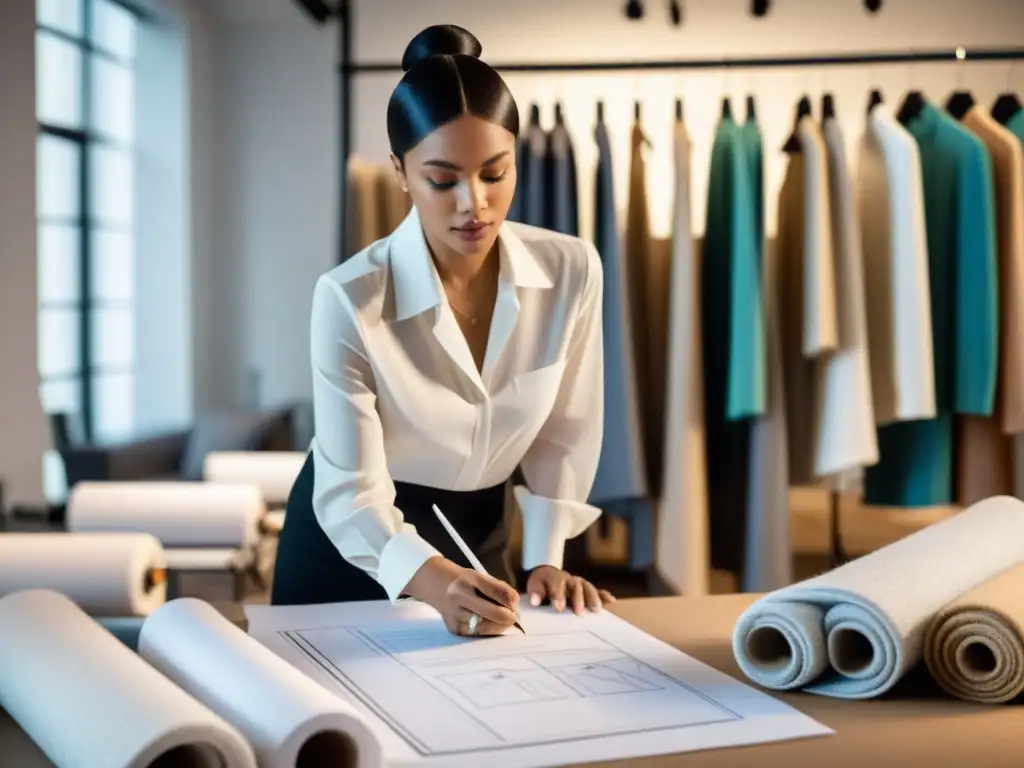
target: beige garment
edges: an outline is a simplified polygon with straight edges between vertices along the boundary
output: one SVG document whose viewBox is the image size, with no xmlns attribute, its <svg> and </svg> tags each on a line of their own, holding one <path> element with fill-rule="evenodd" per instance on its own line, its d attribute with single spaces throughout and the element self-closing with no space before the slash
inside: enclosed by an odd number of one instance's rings
<svg viewBox="0 0 1024 768">
<path fill-rule="evenodd" d="M 846 486 L 845 478 L 836 476 L 848 473 L 855 475 L 859 469 L 877 463 L 879 457 L 869 368 L 863 270 L 863 254 L 842 130 L 836 119 L 827 119 L 822 126 L 828 154 L 828 184 L 834 264 L 838 333 L 838 350 L 822 363 L 822 398 L 820 432 L 816 446 L 814 469 L 816 477 L 836 477 L 841 488 Z"/>
<path fill-rule="evenodd" d="M 669 254 L 666 241 L 655 242 L 651 237 L 649 209 L 647 195 L 645 150 L 648 142 L 639 123 L 633 126 L 627 213 L 625 225 L 625 270 L 630 302 L 637 386 L 640 401 L 645 462 L 651 494 L 656 497 L 661 486 L 664 433 L 665 372 L 664 353 L 667 331 L 667 266 Z"/>
<path fill-rule="evenodd" d="M 982 108 L 975 106 L 964 115 L 962 124 L 980 138 L 987 148 L 992 162 L 995 191 L 1000 293 L 999 297 L 1000 321 L 999 369 L 995 412 L 992 417 L 964 416 L 958 418 L 957 443 L 957 502 L 966 506 L 993 495 L 1014 494 L 1014 447 L 1012 435 L 1024 432 L 1024 150 L 1016 136 L 997 122 Z"/>
<path fill-rule="evenodd" d="M 690 596 L 708 594 L 710 578 L 708 500 L 705 446 L 699 252 L 692 235 L 690 161 L 691 145 L 683 123 L 677 120 L 674 133 L 675 187 L 672 224 L 671 263 L 665 283 L 670 292 L 668 315 L 668 345 L 664 357 L 666 361 L 666 404 L 664 438 L 664 477 L 656 522 L 655 563 L 659 577 L 675 592 Z"/>
<path fill-rule="evenodd" d="M 402 188 L 393 167 L 389 165 L 376 168 L 378 219 L 377 235 L 375 239 L 386 237 L 392 233 L 406 217 L 411 207 L 411 200 L 408 194 Z"/>
<path fill-rule="evenodd" d="M 924 659 L 932 676 L 946 692 L 957 698 L 985 704 L 1001 704 L 1010 702 L 1024 692 L 1024 600 L 1020 597 L 1024 591 L 1024 565 L 1018 565 L 983 583 L 940 610 L 928 626 L 925 635 Z"/>
<path fill-rule="evenodd" d="M 913 136 L 895 119 L 883 103 L 872 108 L 859 148 L 856 187 L 864 261 L 865 299 L 873 403 L 876 423 L 882 425 L 900 421 L 935 418 L 936 412 L 932 321 L 922 172 L 919 148 Z"/>
<path fill-rule="evenodd" d="M 786 394 L 790 484 L 810 485 L 815 483 L 814 461 L 820 426 L 822 397 L 822 360 L 837 349 L 838 337 L 826 148 L 820 131 L 811 118 L 803 118 L 798 125 L 800 151 L 791 155 L 781 190 L 778 208 L 779 313 L 784 383 Z"/>
<path fill-rule="evenodd" d="M 357 156 L 353 156 L 349 159 L 347 171 L 347 199 L 346 256 L 354 255 L 380 238 L 381 224 L 381 211 L 378 194 L 378 167 Z"/>
</svg>

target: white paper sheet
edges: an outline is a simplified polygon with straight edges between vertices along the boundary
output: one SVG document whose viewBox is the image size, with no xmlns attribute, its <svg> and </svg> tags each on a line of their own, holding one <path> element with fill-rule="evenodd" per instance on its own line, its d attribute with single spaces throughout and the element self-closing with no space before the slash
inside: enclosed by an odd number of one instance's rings
<svg viewBox="0 0 1024 768">
<path fill-rule="evenodd" d="M 556 765 L 695 751 L 832 734 L 832 730 L 769 696 L 695 660 L 607 612 L 582 616 L 526 607 L 521 618 L 529 634 L 510 633 L 500 638 L 469 639 L 450 636 L 435 611 L 416 602 L 395 606 L 383 601 L 315 606 L 246 606 L 250 634 L 299 668 L 367 710 L 379 730 L 389 764 L 489 765 L 498 768 Z"/>
</svg>

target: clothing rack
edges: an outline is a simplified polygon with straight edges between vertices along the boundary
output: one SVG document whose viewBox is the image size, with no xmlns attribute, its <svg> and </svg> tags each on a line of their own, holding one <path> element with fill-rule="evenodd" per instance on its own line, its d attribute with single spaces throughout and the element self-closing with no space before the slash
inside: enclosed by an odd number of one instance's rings
<svg viewBox="0 0 1024 768">
<path fill-rule="evenodd" d="M 850 66 L 927 63 L 1024 60 L 1024 47 L 1009 48 L 953 48 L 923 50 L 866 52 L 832 55 L 800 55 L 778 56 L 604 61 L 526 62 L 488 63 L 500 72 L 540 73 L 736 69 L 747 69 Z M 339 262 L 346 258 L 345 248 L 347 217 L 347 165 L 351 150 L 352 121 L 351 96 L 351 81 L 354 76 L 370 73 L 398 73 L 402 71 L 401 62 L 355 62 L 352 57 L 352 0 L 339 0 L 335 13 L 338 23 L 340 60 L 338 64 L 339 78 L 339 143 L 340 149 L 339 204 L 340 214 L 337 236 Z M 829 535 L 829 567 L 841 565 L 848 559 L 843 546 L 840 525 L 840 493 L 834 490 L 830 492 Z"/>
</svg>

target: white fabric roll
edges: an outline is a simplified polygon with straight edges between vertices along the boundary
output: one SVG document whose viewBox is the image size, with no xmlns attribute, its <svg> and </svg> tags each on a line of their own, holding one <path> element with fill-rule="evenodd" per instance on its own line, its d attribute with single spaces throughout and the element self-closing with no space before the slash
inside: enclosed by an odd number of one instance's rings
<svg viewBox="0 0 1024 768">
<path fill-rule="evenodd" d="M 802 688 L 807 692 L 849 699 L 865 699 L 882 695 L 921 660 L 926 626 L 940 609 L 977 586 L 1024 561 L 1024 502 L 1011 497 L 994 497 L 978 503 L 956 515 L 822 575 L 772 592 L 755 602 L 740 617 L 733 632 L 733 650 L 741 670 L 758 685 L 779 690 Z"/>
<path fill-rule="evenodd" d="M 201 768 L 255 768 L 257 763 L 251 747 L 235 729 L 151 667 L 65 597 L 51 590 L 26 590 L 0 598 L 0 704 L 53 762 L 62 768 L 146 768 L 164 757 L 164 763 Z M 178 762 L 167 760 L 169 752 L 180 758 Z"/>
<path fill-rule="evenodd" d="M 145 621 L 139 643 L 139 654 L 162 673 L 238 728 L 252 744 L 262 768 L 295 768 L 300 750 L 316 765 L 342 765 L 363 768 L 378 768 L 383 762 L 383 747 L 363 716 L 349 704 L 295 668 L 219 614 L 211 605 L 195 598 L 181 598 L 168 602 Z"/>
<path fill-rule="evenodd" d="M 266 503 L 270 505 L 281 505 L 285 503 L 307 457 L 307 453 L 298 451 L 240 451 L 236 452 L 210 452 L 204 460 L 204 479 L 208 482 L 253 484 L 259 487 Z"/>
<path fill-rule="evenodd" d="M 68 530 L 77 532 L 92 531 L 106 532 L 123 531 L 152 533 L 165 547 L 247 547 L 257 542 L 259 522 L 266 510 L 261 493 L 256 486 L 244 484 L 212 484 L 201 482 L 135 482 L 80 482 L 74 486 L 68 499 L 66 517 Z"/>
<path fill-rule="evenodd" d="M 166 582 L 163 571 L 167 566 L 165 553 L 157 538 L 148 534 L 120 533 L 11 533 L 0 534 L 0 596 L 28 589 L 50 589 L 67 596 L 85 612 L 93 616 L 119 617 L 148 615 L 166 600 Z"/>
</svg>

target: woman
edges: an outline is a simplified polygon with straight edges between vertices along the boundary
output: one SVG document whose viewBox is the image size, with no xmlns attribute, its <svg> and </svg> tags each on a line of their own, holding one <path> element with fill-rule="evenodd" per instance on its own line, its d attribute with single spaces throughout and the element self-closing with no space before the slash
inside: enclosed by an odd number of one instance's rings
<svg viewBox="0 0 1024 768">
<path fill-rule="evenodd" d="M 583 532 L 601 513 L 586 503 L 601 449 L 603 402 L 601 313 L 602 275 L 597 252 L 579 239 L 504 221 L 516 187 L 515 151 L 520 119 L 514 99 L 499 74 L 479 59 L 481 45 L 467 30 L 448 25 L 427 28 L 411 41 L 403 57 L 404 75 L 388 104 L 387 124 L 395 173 L 414 204 L 411 213 L 392 235 L 369 246 L 318 280 L 313 297 L 311 336 L 316 439 L 289 499 L 275 567 L 272 603 L 287 604 L 412 597 L 436 608 L 454 635 L 502 634 L 515 622 L 519 596 L 505 579 L 504 485 L 518 468 L 525 480 L 513 488 L 523 523 L 523 566 L 529 573 L 526 591 L 535 606 L 547 599 L 556 609 L 597 610 L 613 596 L 561 570 L 565 541 Z M 436 503 L 492 576 L 473 571 L 431 509 Z"/>
</svg>

